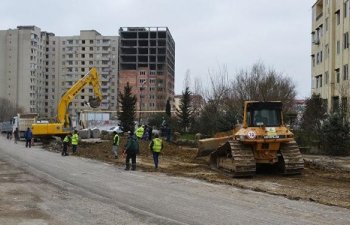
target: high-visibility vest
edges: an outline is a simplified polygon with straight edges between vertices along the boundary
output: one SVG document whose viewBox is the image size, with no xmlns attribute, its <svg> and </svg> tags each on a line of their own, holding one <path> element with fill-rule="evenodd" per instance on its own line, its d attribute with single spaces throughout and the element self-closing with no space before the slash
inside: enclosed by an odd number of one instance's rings
<svg viewBox="0 0 350 225">
<path fill-rule="evenodd" d="M 72 135 L 71 144 L 74 145 L 78 145 L 78 137 L 79 139 L 78 134 L 74 134 Z"/>
<path fill-rule="evenodd" d="M 152 147 L 153 152 L 160 152 L 162 148 L 162 140 L 159 138 L 154 138 L 153 141 L 153 149 Z"/>
<path fill-rule="evenodd" d="M 142 138 L 144 132 L 144 128 L 142 126 L 140 127 L 136 130 L 136 135 L 138 138 Z"/>
<path fill-rule="evenodd" d="M 119 141 L 120 139 L 118 134 L 117 133 L 114 137 L 113 141 L 114 139 L 113 144 L 114 145 L 119 146 Z"/>
<path fill-rule="evenodd" d="M 69 141 L 69 137 L 67 136 L 66 135 L 63 141 L 63 142 L 68 143 Z"/>
</svg>

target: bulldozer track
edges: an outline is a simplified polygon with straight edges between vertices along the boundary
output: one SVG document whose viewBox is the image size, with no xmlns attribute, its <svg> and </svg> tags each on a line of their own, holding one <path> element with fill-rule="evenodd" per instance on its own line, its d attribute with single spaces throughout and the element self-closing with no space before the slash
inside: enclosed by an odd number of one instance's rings
<svg viewBox="0 0 350 225">
<path fill-rule="evenodd" d="M 219 147 L 216 151 L 211 154 L 211 167 L 216 170 L 220 169 L 230 173 L 234 177 L 245 177 L 254 176 L 256 171 L 256 162 L 251 148 L 242 144 L 238 141 L 234 140 L 229 140 L 223 145 Z M 219 163 L 220 160 L 226 160 L 229 159 L 232 164 L 226 167 Z"/>
<path fill-rule="evenodd" d="M 280 149 L 281 157 L 279 160 L 279 165 L 282 172 L 282 173 L 287 175 L 290 174 L 301 174 L 301 173 L 304 168 L 304 162 L 298 146 L 296 142 L 292 141 L 287 143 L 282 143 Z"/>
</svg>

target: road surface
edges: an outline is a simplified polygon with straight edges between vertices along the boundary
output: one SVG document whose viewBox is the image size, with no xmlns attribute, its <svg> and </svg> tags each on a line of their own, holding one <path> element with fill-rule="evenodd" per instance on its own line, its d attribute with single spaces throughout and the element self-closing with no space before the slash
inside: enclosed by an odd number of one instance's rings
<svg viewBox="0 0 350 225">
<path fill-rule="evenodd" d="M 36 146 L 26 149 L 23 142 L 17 144 L 0 137 L 0 205 L 0 224 L 20 224 L 20 220 L 26 224 L 192 224 L 350 224 L 350 210 L 343 208 L 327 206 L 311 202 L 289 200 L 283 197 L 245 190 L 225 185 L 217 185 L 192 179 L 168 176 L 158 173 L 148 173 L 140 171 L 124 171 L 122 167 L 97 161 L 76 157 L 63 157 L 59 154 L 45 151 Z M 17 218 L 15 211 L 21 209 L 19 204 L 15 207 L 11 201 L 25 201 L 26 217 Z M 11 204 L 14 212 L 10 212 Z M 5 186 L 11 181 L 11 185 Z"/>
</svg>

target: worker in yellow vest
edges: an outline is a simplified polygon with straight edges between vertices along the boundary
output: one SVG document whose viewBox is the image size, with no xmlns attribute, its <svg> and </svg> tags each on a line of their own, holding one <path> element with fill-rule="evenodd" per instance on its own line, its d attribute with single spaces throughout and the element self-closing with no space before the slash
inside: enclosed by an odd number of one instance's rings
<svg viewBox="0 0 350 225">
<path fill-rule="evenodd" d="M 116 131 L 114 131 L 113 134 L 114 134 L 113 141 L 112 150 L 115 156 L 115 159 L 118 159 L 118 151 L 120 140 L 120 138 Z"/>
<path fill-rule="evenodd" d="M 135 132 L 136 137 L 139 139 L 141 139 L 144 133 L 144 127 L 140 125 L 139 126 Z"/>
<path fill-rule="evenodd" d="M 74 130 L 74 132 L 71 139 L 72 149 L 73 154 L 77 152 L 77 147 L 79 139 L 78 133 L 77 130 Z"/>
<path fill-rule="evenodd" d="M 71 136 L 70 134 L 67 134 L 64 139 L 63 142 L 63 147 L 62 156 L 68 156 L 67 150 L 69 142 L 70 142 Z"/>
<path fill-rule="evenodd" d="M 161 151 L 163 148 L 163 144 L 162 139 L 160 139 L 158 134 L 155 134 L 154 138 L 151 142 L 149 146 L 151 151 L 152 151 L 153 157 L 155 168 L 156 169 L 158 169 L 158 161 L 159 155 Z"/>
</svg>

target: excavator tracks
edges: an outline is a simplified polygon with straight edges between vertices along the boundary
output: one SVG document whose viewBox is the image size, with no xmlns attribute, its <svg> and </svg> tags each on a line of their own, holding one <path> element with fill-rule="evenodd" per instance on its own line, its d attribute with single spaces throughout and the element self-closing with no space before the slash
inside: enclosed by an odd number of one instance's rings
<svg viewBox="0 0 350 225">
<path fill-rule="evenodd" d="M 281 155 L 279 158 L 279 166 L 283 174 L 301 174 L 301 173 L 304 168 L 304 162 L 298 146 L 296 142 L 292 141 L 287 143 L 282 143 L 281 146 L 280 151 Z"/>
<path fill-rule="evenodd" d="M 242 144 L 238 141 L 234 140 L 228 140 L 225 144 L 221 146 L 214 152 L 210 155 L 210 159 L 211 167 L 214 169 L 225 170 L 223 171 L 228 172 L 234 176 L 232 177 L 247 177 L 254 176 L 256 171 L 256 162 L 251 148 Z"/>
</svg>

